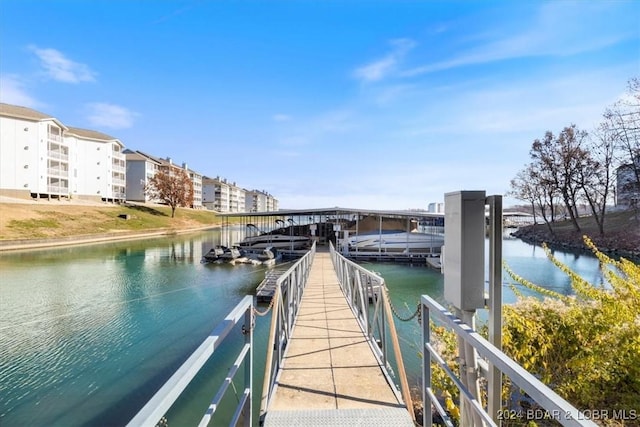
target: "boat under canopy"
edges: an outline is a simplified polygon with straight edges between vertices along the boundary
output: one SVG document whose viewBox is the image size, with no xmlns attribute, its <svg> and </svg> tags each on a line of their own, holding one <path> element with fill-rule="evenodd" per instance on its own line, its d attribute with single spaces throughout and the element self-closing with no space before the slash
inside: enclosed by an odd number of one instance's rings
<svg viewBox="0 0 640 427">
<path fill-rule="evenodd" d="M 444 245 L 444 236 L 439 234 L 433 233 L 410 232 L 394 230 L 382 230 L 377 232 L 361 233 L 348 237 L 347 242 L 350 251 L 359 250 L 364 251 L 381 249 L 385 251 L 403 251 L 407 250 L 414 251 L 431 251 Z"/>
</svg>

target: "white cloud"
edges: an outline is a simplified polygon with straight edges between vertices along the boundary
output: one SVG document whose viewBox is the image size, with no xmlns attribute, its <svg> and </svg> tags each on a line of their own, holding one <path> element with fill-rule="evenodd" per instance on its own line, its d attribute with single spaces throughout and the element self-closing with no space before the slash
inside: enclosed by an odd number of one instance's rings
<svg viewBox="0 0 640 427">
<path fill-rule="evenodd" d="M 602 4 L 594 3 L 580 3 L 580 8 L 570 2 L 544 2 L 528 25 L 523 21 L 523 29 L 512 32 L 507 29 L 496 28 L 492 40 L 468 49 L 457 56 L 410 69 L 400 72 L 401 76 L 408 77 L 470 65 L 487 63 L 508 59 L 541 56 L 567 56 L 602 49 L 634 36 L 633 32 L 627 29 L 627 25 L 621 22 L 620 26 L 603 24 L 600 15 L 606 11 Z M 474 39 L 467 35 L 466 40 Z M 485 40 L 484 36 L 477 40 Z"/>
<path fill-rule="evenodd" d="M 87 65 L 75 62 L 69 59 L 61 52 L 55 49 L 48 48 L 44 49 L 33 46 L 29 46 L 30 50 L 39 58 L 42 66 L 49 77 L 57 81 L 68 83 L 93 82 L 95 79 L 96 73 L 87 66 Z"/>
<path fill-rule="evenodd" d="M 4 76 L 0 76 L 0 102 L 32 108 L 37 108 L 42 106 L 42 104 L 26 92 L 24 83 L 20 79 L 18 76 L 6 75 Z"/>
<path fill-rule="evenodd" d="M 415 47 L 416 43 L 410 39 L 402 38 L 404 39 L 396 39 L 391 41 L 393 49 L 388 55 L 376 61 L 358 68 L 353 73 L 355 77 L 365 82 L 372 82 L 381 80 L 393 73 L 396 69 L 398 64 L 409 51 Z"/>
<path fill-rule="evenodd" d="M 120 129 L 129 128 L 133 126 L 134 119 L 138 114 L 129 110 L 124 107 L 112 104 L 104 103 L 93 103 L 85 105 L 88 111 L 87 119 L 91 125 L 100 128 L 102 127 L 114 129 Z"/>
</svg>

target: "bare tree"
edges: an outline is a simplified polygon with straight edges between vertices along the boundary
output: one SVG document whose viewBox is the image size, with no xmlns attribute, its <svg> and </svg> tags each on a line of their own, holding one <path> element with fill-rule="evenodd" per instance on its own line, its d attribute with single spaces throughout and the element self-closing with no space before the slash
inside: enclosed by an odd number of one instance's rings
<svg viewBox="0 0 640 427">
<path fill-rule="evenodd" d="M 538 168 L 538 165 L 531 163 L 525 169 L 520 171 L 515 178 L 511 180 L 511 189 L 510 194 L 519 200 L 526 201 L 531 204 L 534 216 L 534 223 L 538 223 L 536 213 L 540 214 L 550 233 L 553 235 L 554 231 L 551 225 L 555 217 L 555 208 L 557 193 L 553 180 L 549 178 L 548 171 Z"/>
<path fill-rule="evenodd" d="M 577 220 L 578 216 L 577 203 L 580 188 L 578 176 L 582 165 L 588 155 L 583 146 L 583 142 L 587 135 L 586 132 L 578 130 L 574 124 L 563 129 L 557 138 L 550 131 L 546 132 L 544 139 L 534 141 L 530 153 L 537 171 L 545 176 L 549 186 L 554 187 L 561 196 L 575 230 L 580 232 L 580 227 Z"/>
<path fill-rule="evenodd" d="M 604 235 L 604 228 L 606 208 L 608 202 L 613 188 L 613 184 L 614 170 L 613 170 L 615 147 L 615 136 L 605 125 L 601 125 L 596 131 L 594 131 L 587 147 L 588 156 L 584 160 L 578 176 L 580 186 L 589 205 L 600 234 Z"/>
<path fill-rule="evenodd" d="M 160 200 L 168 204 L 172 210 L 172 218 L 175 217 L 175 211 L 178 206 L 191 206 L 193 202 L 194 194 L 193 184 L 187 173 L 183 170 L 179 168 L 170 168 L 166 170 L 162 170 L 157 173 L 150 179 L 148 184 L 145 188 L 145 192 L 152 198 Z"/>
<path fill-rule="evenodd" d="M 510 183 L 511 190 L 507 191 L 507 195 L 511 196 L 519 200 L 527 202 L 531 205 L 534 221 L 534 223 L 537 223 L 536 207 L 536 186 L 532 181 L 528 172 L 530 167 L 517 173 L 516 177 L 511 180 Z"/>
</svg>

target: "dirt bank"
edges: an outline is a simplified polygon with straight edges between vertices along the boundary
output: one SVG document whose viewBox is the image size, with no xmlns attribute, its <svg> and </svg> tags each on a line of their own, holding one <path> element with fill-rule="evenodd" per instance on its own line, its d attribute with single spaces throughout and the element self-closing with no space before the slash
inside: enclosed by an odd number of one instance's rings
<svg viewBox="0 0 640 427">
<path fill-rule="evenodd" d="M 569 221 L 565 221 L 552 224 L 551 231 L 546 224 L 540 224 L 519 228 L 513 235 L 527 242 L 535 244 L 547 243 L 550 247 L 576 251 L 590 251 L 584 243 L 583 236 L 588 236 L 602 252 L 615 256 L 621 256 L 640 263 L 640 219 L 636 213 L 629 211 L 610 214 L 605 222 L 605 234 L 600 234 L 591 217 L 580 218 L 581 231 L 575 231 L 573 226 Z"/>
</svg>

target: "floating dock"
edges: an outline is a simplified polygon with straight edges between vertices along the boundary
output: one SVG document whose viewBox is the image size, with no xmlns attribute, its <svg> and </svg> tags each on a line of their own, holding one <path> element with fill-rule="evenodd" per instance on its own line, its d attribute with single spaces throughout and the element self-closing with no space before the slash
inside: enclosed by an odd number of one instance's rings
<svg viewBox="0 0 640 427">
<path fill-rule="evenodd" d="M 265 274 L 265 278 L 258 286 L 256 292 L 257 302 L 270 302 L 273 297 L 275 293 L 276 285 L 278 278 L 286 272 L 286 270 L 277 270 L 268 270 Z"/>
<path fill-rule="evenodd" d="M 440 253 L 414 253 L 392 252 L 364 251 L 350 251 L 352 252 L 342 253 L 342 255 L 351 260 L 357 262 L 361 261 L 378 262 L 391 262 L 409 264 L 428 265 L 432 265 L 435 261 L 439 262 Z"/>
</svg>

